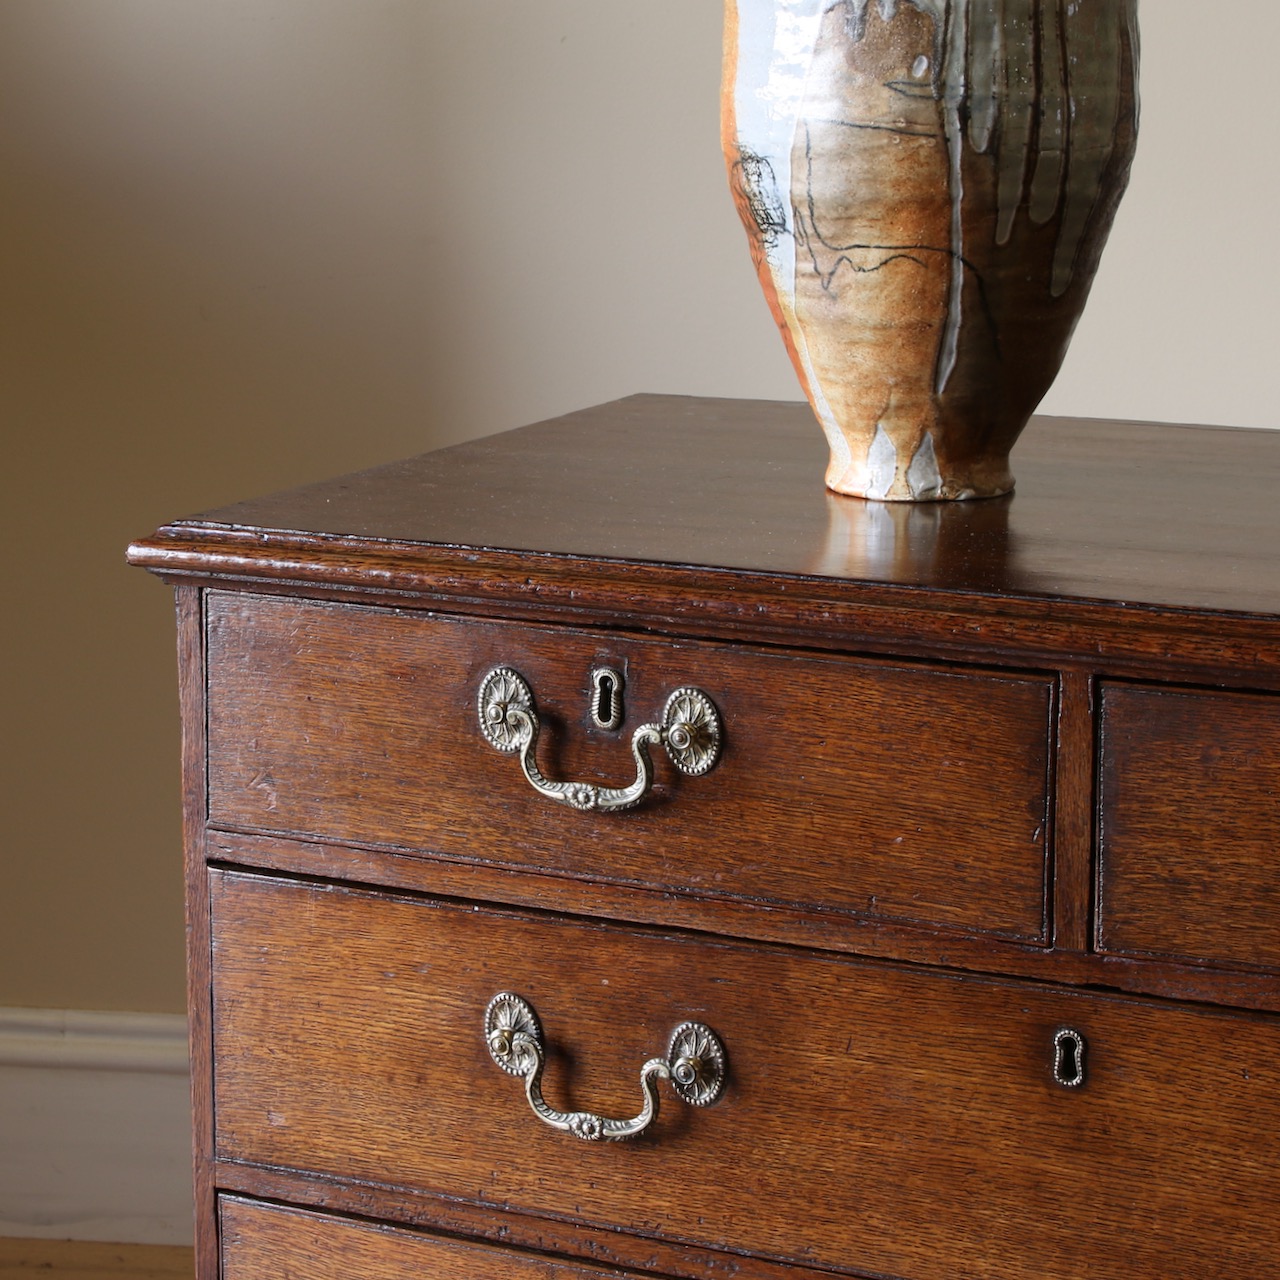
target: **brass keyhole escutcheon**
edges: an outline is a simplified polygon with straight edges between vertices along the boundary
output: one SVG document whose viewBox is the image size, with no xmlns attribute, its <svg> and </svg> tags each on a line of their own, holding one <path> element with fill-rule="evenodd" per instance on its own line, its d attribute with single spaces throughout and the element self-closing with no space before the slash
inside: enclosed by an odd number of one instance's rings
<svg viewBox="0 0 1280 1280">
<path fill-rule="evenodd" d="M 614 731 L 621 727 L 625 714 L 623 697 L 624 679 L 620 672 L 610 667 L 598 667 L 591 672 L 592 691 L 591 700 L 591 715 L 593 723 L 600 729 Z"/>
<path fill-rule="evenodd" d="M 1053 1074 L 1055 1083 L 1065 1088 L 1078 1088 L 1084 1086 L 1086 1075 L 1086 1041 L 1081 1033 L 1071 1028 L 1063 1028 L 1056 1033 L 1054 1039 L 1054 1059 Z"/>
</svg>

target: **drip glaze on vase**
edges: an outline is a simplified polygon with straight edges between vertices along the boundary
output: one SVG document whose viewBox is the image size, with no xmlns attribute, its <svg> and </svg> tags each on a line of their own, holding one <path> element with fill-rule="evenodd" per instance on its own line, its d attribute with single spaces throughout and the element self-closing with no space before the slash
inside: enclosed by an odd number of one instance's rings
<svg viewBox="0 0 1280 1280">
<path fill-rule="evenodd" d="M 802 385 L 831 446 L 826 484 L 837 492 L 878 499 L 929 500 L 995 496 L 1013 488 L 1008 453 L 1060 367 L 1127 181 L 1137 135 L 1138 0 L 726 0 L 723 142 L 732 187 L 760 279 Z"/>
</svg>

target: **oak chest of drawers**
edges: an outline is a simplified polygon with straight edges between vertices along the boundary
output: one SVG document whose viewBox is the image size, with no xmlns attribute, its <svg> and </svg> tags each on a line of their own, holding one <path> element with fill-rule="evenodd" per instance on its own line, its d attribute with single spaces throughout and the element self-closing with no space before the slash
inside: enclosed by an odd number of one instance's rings
<svg viewBox="0 0 1280 1280">
<path fill-rule="evenodd" d="M 1018 493 L 974 504 L 891 506 L 825 494 L 820 436 L 803 406 L 641 396 L 408 462 L 168 525 L 130 553 L 179 587 L 200 1280 L 396 1280 L 400 1277 L 893 1277 L 897 1280 L 1262 1280 L 1280 1272 L 1280 481 L 1280 433 L 1039 419 L 1017 449 Z"/>
</svg>

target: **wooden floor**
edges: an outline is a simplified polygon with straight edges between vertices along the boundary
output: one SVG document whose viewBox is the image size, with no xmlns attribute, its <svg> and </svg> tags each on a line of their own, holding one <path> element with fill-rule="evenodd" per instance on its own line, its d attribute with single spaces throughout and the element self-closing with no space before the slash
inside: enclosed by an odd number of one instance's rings
<svg viewBox="0 0 1280 1280">
<path fill-rule="evenodd" d="M 130 1245 L 0 1238 L 0 1280 L 192 1280 L 194 1273 L 193 1249 L 183 1247 Z"/>
</svg>

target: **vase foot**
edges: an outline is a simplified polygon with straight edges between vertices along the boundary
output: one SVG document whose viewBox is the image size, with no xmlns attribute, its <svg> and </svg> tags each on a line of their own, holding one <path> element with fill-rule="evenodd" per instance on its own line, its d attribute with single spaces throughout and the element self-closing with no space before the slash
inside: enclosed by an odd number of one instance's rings
<svg viewBox="0 0 1280 1280">
<path fill-rule="evenodd" d="M 982 458 L 957 467 L 941 465 L 929 433 L 909 457 L 904 458 L 882 428 L 878 428 L 868 447 L 855 452 L 843 435 L 833 445 L 825 479 L 826 487 L 836 493 L 878 501 L 909 502 L 960 501 L 1003 496 L 1015 487 L 1007 456 Z"/>
</svg>

